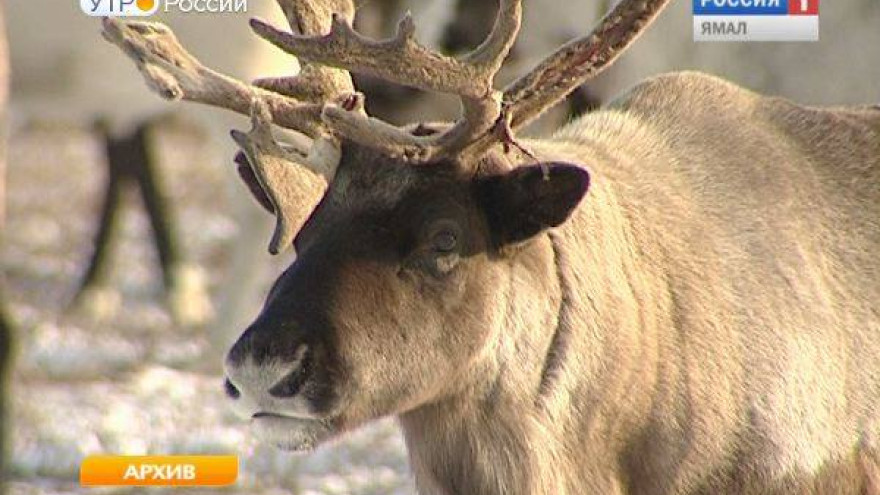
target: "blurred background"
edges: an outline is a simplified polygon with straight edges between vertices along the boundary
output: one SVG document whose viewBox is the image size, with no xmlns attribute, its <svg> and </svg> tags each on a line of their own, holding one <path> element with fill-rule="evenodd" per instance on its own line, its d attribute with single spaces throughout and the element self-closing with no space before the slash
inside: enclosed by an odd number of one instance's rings
<svg viewBox="0 0 880 495">
<path fill-rule="evenodd" d="M 242 468 L 239 484 L 224 492 L 258 494 L 413 494 L 403 442 L 391 418 L 303 456 L 285 453 L 254 443 L 245 426 L 228 410 L 222 393 L 221 366 L 223 351 L 258 310 L 269 283 L 294 256 L 290 253 L 273 258 L 266 251 L 272 222 L 237 181 L 229 128 L 247 129 L 247 120 L 215 109 L 164 102 L 146 88 L 133 65 L 116 48 L 101 40 L 99 22 L 82 14 L 76 0 L 4 0 L 7 49 L 0 48 L 0 76 L 8 80 L 6 167 L 0 176 L 5 191 L 0 252 L 6 281 L 0 293 L 0 370 L 6 369 L 4 434 L 5 490 L 15 494 L 79 494 L 78 471 L 81 460 L 89 454 L 237 454 Z M 824 2 L 820 8 L 821 41 L 814 43 L 692 43 L 691 2 L 675 0 L 667 11 L 618 63 L 528 130 L 533 134 L 546 134 L 565 121 L 608 102 L 647 75 L 692 68 L 720 75 L 751 89 L 812 104 L 880 103 L 880 1 Z M 247 14 L 159 13 L 153 18 L 171 25 L 184 45 L 207 65 L 242 79 L 294 73 L 296 62 L 250 34 L 246 18 L 256 16 L 284 23 L 273 1 L 250 0 Z M 357 27 L 374 36 L 388 36 L 405 10 L 412 10 L 421 42 L 449 53 L 461 53 L 479 44 L 494 20 L 496 0 L 359 0 Z M 567 40 L 587 33 L 599 16 L 614 5 L 610 0 L 525 0 L 523 31 L 498 82 L 501 86 Z M 370 113 L 398 123 L 456 118 L 455 100 L 358 77 L 355 82 L 366 94 Z M 321 195 L 322 184 L 312 183 L 313 202 L 302 204 L 306 213 Z M 135 489 L 101 490 L 101 493 L 136 493 Z M 0 102 L 7 93 L 0 83 Z"/>
</svg>

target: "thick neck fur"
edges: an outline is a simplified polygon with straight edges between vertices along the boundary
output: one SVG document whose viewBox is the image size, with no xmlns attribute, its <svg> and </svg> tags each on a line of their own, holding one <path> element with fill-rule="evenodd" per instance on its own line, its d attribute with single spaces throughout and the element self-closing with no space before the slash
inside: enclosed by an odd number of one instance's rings
<svg viewBox="0 0 880 495">
<path fill-rule="evenodd" d="M 582 434 L 586 430 L 605 439 L 639 420 L 636 415 L 618 410 L 615 401 L 643 411 L 648 407 L 631 399 L 620 400 L 633 384 L 654 371 L 647 361 L 636 362 L 631 355 L 643 358 L 652 351 L 632 352 L 644 344 L 640 337 L 645 319 L 619 321 L 616 316 L 640 314 L 634 307 L 645 294 L 636 295 L 642 284 L 636 280 L 613 281 L 608 279 L 637 274 L 633 252 L 609 252 L 628 231 L 624 216 L 613 208 L 597 210 L 583 207 L 567 227 L 534 239 L 510 257 L 508 289 L 497 306 L 503 313 L 495 345 L 474 375 L 482 378 L 457 395 L 400 416 L 420 494 L 426 495 L 479 494 L 549 494 L 600 493 L 610 481 L 607 476 L 586 476 L 584 455 L 602 456 Z M 610 191 L 594 192 L 588 200 L 602 205 L 615 203 Z M 603 222 L 607 231 L 584 244 L 583 229 L 594 229 Z"/>
<path fill-rule="evenodd" d="M 557 461 L 558 449 L 551 444 L 555 436 L 543 433 L 547 419 L 541 405 L 542 371 L 557 323 L 562 297 L 562 286 L 553 271 L 557 261 L 550 238 L 544 235 L 510 256 L 506 290 L 497 304 L 500 314 L 495 342 L 474 372 L 480 379 L 455 396 L 402 416 L 401 421 L 406 437 L 417 482 L 422 494 L 468 494 L 564 493 L 564 486 L 558 485 L 565 470 Z"/>
</svg>

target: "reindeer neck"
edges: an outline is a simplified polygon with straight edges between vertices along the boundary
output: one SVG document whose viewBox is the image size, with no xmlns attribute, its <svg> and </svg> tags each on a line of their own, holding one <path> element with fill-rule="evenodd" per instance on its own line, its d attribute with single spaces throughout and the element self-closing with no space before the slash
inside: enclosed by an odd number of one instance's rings
<svg viewBox="0 0 880 495">
<path fill-rule="evenodd" d="M 559 255 L 555 243 L 548 234 L 508 255 L 506 302 L 498 301 L 504 312 L 499 318 L 498 335 L 491 339 L 495 343 L 468 374 L 469 386 L 452 396 L 402 415 L 400 420 L 407 441 L 413 469 L 421 494 L 566 494 L 564 471 L 546 424 L 550 419 L 545 413 L 542 395 L 554 377 L 553 353 L 559 345 L 558 335 L 567 334 L 569 329 L 558 319 L 566 304 L 556 267 Z"/>
<path fill-rule="evenodd" d="M 484 368 L 474 373 L 487 378 L 456 396 L 400 416 L 420 494 L 529 494 L 612 493 L 608 473 L 617 469 L 612 451 L 629 441 L 628 437 L 640 428 L 650 407 L 656 374 L 657 349 L 650 349 L 648 334 L 656 331 L 662 315 L 654 313 L 654 304 L 662 307 L 662 274 L 652 272 L 643 249 L 621 250 L 620 246 L 633 246 L 633 228 L 625 195 L 615 178 L 604 176 L 601 163 L 591 168 L 597 177 L 584 203 L 564 227 L 550 232 L 511 256 L 507 311 L 493 355 Z M 564 148 L 560 158 L 583 164 L 586 157 L 608 155 L 583 141 Z M 590 431 L 589 438 L 567 435 L 565 431 Z M 595 451 L 596 445 L 608 446 L 606 451 Z M 631 387 L 644 392 L 635 396 Z"/>
</svg>

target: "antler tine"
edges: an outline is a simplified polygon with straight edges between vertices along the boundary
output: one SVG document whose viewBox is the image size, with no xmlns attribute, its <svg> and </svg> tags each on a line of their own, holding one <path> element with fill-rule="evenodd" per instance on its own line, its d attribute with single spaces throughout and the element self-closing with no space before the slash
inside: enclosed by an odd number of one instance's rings
<svg viewBox="0 0 880 495">
<path fill-rule="evenodd" d="M 273 137 L 271 129 L 271 114 L 265 102 L 255 98 L 252 104 L 252 129 L 247 133 L 235 130 L 231 132 L 232 137 L 242 150 L 246 158 L 246 165 L 250 168 L 264 195 L 255 195 L 264 205 L 267 200 L 276 218 L 275 230 L 269 245 L 269 252 L 276 255 L 291 245 L 295 233 L 304 220 L 308 209 L 303 207 L 312 195 L 307 194 L 301 184 L 308 179 L 294 164 L 314 163 L 312 170 L 329 178 L 332 170 L 323 170 L 317 165 L 322 164 L 332 169 L 338 161 L 339 146 L 329 146 L 329 149 L 321 149 L 323 145 L 328 145 L 327 140 L 321 139 L 315 141 L 309 154 L 328 153 L 336 156 L 323 160 L 303 155 L 296 151 L 283 148 Z"/>
<path fill-rule="evenodd" d="M 276 216 L 276 227 L 269 246 L 270 253 L 276 254 L 291 245 L 295 232 L 303 221 L 302 204 L 306 202 L 296 186 L 301 179 L 290 165 L 294 163 L 309 163 L 322 164 L 323 168 L 311 167 L 330 181 L 333 177 L 342 154 L 337 138 L 329 133 L 324 133 L 315 139 L 307 155 L 299 156 L 284 149 L 273 139 L 271 132 L 271 114 L 263 101 L 255 100 L 252 112 L 252 130 L 248 133 L 234 131 L 233 136 L 247 157 L 247 161 Z M 293 77 L 270 78 L 254 81 L 257 86 L 321 106 L 321 128 L 326 129 L 327 125 L 322 118 L 324 108 L 329 105 L 346 113 L 363 115 L 363 96 L 356 93 L 350 74 L 346 70 L 316 64 L 304 59 L 299 74 Z M 335 15 L 351 20 L 355 14 L 352 0 L 320 0 L 312 1 L 278 0 L 292 31 L 310 36 L 320 36 L 330 31 L 330 18 Z"/>
<path fill-rule="evenodd" d="M 134 60 L 149 86 L 166 99 L 191 101 L 227 109 L 250 116 L 252 100 L 258 97 L 268 105 L 274 124 L 301 132 L 312 138 L 327 136 L 326 126 L 320 116 L 326 103 L 342 103 L 355 92 L 351 78 L 347 71 L 305 63 L 297 76 L 257 80 L 252 86 L 211 70 L 184 49 L 168 27 L 158 23 L 122 21 L 107 17 L 103 22 L 103 37 L 121 49 Z M 306 2 L 291 0 L 278 0 L 290 23 L 297 30 L 310 35 L 318 35 L 329 31 L 331 14 L 336 13 L 349 18 L 353 16 L 354 6 L 350 0 L 327 0 L 323 2 Z"/>
<path fill-rule="evenodd" d="M 173 32 L 163 24 L 144 22 L 126 22 L 107 17 L 103 22 L 103 35 L 105 39 L 121 48 L 137 65 L 148 85 L 165 99 L 174 100 L 185 100 L 223 108 L 250 116 L 252 100 L 257 96 L 265 101 L 276 124 L 315 137 L 323 132 L 321 117 L 322 105 L 304 102 L 251 86 L 209 69 L 182 47 Z"/>
<path fill-rule="evenodd" d="M 340 96 L 354 93 L 355 89 L 351 78 L 347 71 L 312 63 L 302 59 L 300 73 L 295 77 L 266 78 L 255 81 L 257 86 L 313 103 L 322 104 Z M 309 36 L 320 36 L 330 31 L 332 15 L 338 15 L 349 20 L 353 18 L 355 9 L 352 0 L 299 1 L 293 0 L 278 0 L 279 5 L 284 13 L 293 32 Z"/>
<path fill-rule="evenodd" d="M 308 36 L 284 32 L 258 19 L 253 19 L 250 24 L 257 34 L 284 50 L 304 60 L 367 74 L 393 82 L 426 90 L 475 97 L 481 97 L 491 90 L 491 79 L 506 54 L 519 26 L 519 14 L 508 34 L 510 43 L 495 41 L 502 36 L 493 32 L 486 41 L 472 53 L 460 60 L 434 52 L 414 40 L 415 23 L 408 13 L 399 23 L 397 34 L 392 38 L 384 40 L 374 40 L 357 33 L 346 19 L 333 15 L 329 34 L 325 36 Z M 518 5 L 517 0 L 502 0 L 507 4 Z M 502 22 L 505 27 L 511 24 Z"/>
<path fill-rule="evenodd" d="M 534 69 L 507 87 L 504 92 L 505 111 L 510 115 L 510 126 L 514 129 L 521 127 L 540 115 L 545 110 L 564 98 L 578 86 L 595 77 L 612 64 L 645 30 L 656 18 L 670 0 L 624 0 L 605 16 L 589 35 L 566 44 L 542 62 Z"/>
<path fill-rule="evenodd" d="M 670 0 L 623 0 L 601 20 L 598 26 L 588 35 L 570 42 L 560 48 L 532 70 L 504 89 L 502 116 L 498 121 L 494 133 L 482 136 L 467 148 L 469 152 L 480 153 L 500 141 L 510 141 L 511 131 L 529 123 L 585 82 L 595 77 L 612 64 L 643 31 L 652 23 Z"/>
<path fill-rule="evenodd" d="M 670 0 L 623 0 L 600 21 L 599 25 L 586 36 L 571 41 L 549 56 L 532 70 L 505 88 L 502 103 L 502 113 L 492 132 L 481 136 L 467 147 L 468 153 L 481 154 L 498 142 L 509 142 L 512 138 L 512 130 L 518 129 L 535 119 L 583 83 L 595 77 L 612 64 L 641 33 L 652 23 Z"/>
<path fill-rule="evenodd" d="M 442 135 L 427 139 L 390 132 L 397 144 L 402 147 L 401 154 L 421 160 L 431 159 L 442 153 L 451 155 L 491 128 L 500 113 L 500 94 L 493 89 L 493 80 L 514 42 L 521 23 L 521 0 L 500 0 L 499 12 L 492 30 L 484 42 L 471 53 L 460 59 L 448 57 L 428 49 L 414 39 L 415 23 L 409 14 L 399 22 L 397 34 L 392 38 L 378 41 L 367 38 L 354 31 L 347 19 L 334 14 L 329 34 L 322 36 L 305 36 L 283 32 L 259 20 L 252 20 L 252 27 L 259 35 L 288 52 L 311 62 L 360 72 L 390 81 L 427 90 L 458 95 L 462 100 L 463 116 L 456 125 Z M 351 132 L 355 127 L 347 126 L 336 130 L 348 138 L 374 145 L 366 131 Z M 325 111 L 325 121 L 332 120 Z M 385 137 L 389 135 L 388 129 L 383 129 Z M 363 125 L 375 121 L 362 120 Z"/>
</svg>

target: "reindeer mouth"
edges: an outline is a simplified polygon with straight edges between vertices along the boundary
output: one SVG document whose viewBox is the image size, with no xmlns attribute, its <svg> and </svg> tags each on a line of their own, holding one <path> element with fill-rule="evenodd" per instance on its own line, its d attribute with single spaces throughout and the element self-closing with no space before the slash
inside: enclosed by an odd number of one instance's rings
<svg viewBox="0 0 880 495">
<path fill-rule="evenodd" d="M 290 416 L 269 412 L 259 412 L 254 414 L 251 419 L 251 428 L 257 438 L 262 442 L 271 444 L 282 450 L 303 452 L 312 450 L 323 441 L 333 435 L 333 430 L 326 420 Z"/>
</svg>

